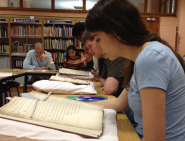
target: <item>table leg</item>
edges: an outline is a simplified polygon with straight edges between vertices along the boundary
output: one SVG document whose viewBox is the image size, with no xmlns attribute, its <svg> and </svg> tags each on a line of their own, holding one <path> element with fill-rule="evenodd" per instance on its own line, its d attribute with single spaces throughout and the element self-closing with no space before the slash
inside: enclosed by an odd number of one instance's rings
<svg viewBox="0 0 185 141">
<path fill-rule="evenodd" d="M 26 94 L 27 90 L 27 75 L 25 75 L 24 78 L 24 91 Z"/>
</svg>

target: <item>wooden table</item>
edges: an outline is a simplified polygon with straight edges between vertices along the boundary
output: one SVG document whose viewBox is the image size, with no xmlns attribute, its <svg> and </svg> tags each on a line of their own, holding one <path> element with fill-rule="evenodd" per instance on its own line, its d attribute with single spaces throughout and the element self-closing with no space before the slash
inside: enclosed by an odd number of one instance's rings
<svg viewBox="0 0 185 141">
<path fill-rule="evenodd" d="M 10 72 L 13 70 L 9 69 L 0 69 L 0 73 L 13 73 L 13 75 L 12 76 L 0 77 L 0 107 L 3 106 L 3 84 L 2 86 L 3 81 L 5 81 L 17 78 L 23 76 L 24 76 L 24 92 L 27 92 L 27 76 L 30 75 L 54 75 L 59 71 L 53 70 L 48 70 L 43 72 L 43 71 L 26 70 L 20 69 L 19 71 L 15 72 Z M 10 71 L 8 72 L 5 71 Z"/>
</svg>

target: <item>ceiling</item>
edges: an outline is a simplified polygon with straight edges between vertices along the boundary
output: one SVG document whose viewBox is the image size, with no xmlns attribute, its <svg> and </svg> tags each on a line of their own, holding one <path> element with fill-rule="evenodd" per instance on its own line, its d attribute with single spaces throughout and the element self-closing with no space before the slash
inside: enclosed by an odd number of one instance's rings
<svg viewBox="0 0 185 141">
<path fill-rule="evenodd" d="M 74 6 L 82 6 L 82 2 L 83 4 L 82 0 L 55 0 L 55 8 L 58 9 L 66 9 L 75 10 Z M 33 8 L 43 8 L 50 9 L 51 7 L 51 0 L 23 0 L 26 1 L 30 1 L 26 4 L 30 3 L 30 7 Z M 91 9 L 98 0 L 86 0 L 86 8 L 87 10 Z M 139 3 L 144 3 L 144 0 L 129 0 L 136 4 Z"/>
</svg>

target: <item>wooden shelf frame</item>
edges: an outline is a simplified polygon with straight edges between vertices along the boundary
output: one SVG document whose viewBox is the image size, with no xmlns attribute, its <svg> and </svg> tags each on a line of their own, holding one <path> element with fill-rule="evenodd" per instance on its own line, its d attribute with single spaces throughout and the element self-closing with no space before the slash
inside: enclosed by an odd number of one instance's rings
<svg viewBox="0 0 185 141">
<path fill-rule="evenodd" d="M 59 9 L 55 9 L 55 0 L 51 0 L 51 7 L 50 9 L 38 8 L 24 8 L 23 5 L 23 0 L 19 0 L 20 3 L 19 4 L 20 6 L 15 8 L 9 7 L 1 7 L 1 10 L 4 11 L 17 11 L 34 12 L 39 12 L 45 14 L 42 12 L 55 13 L 67 13 L 65 14 L 73 13 L 78 14 L 80 15 L 84 13 L 83 17 L 84 19 L 84 16 L 88 14 L 88 10 L 86 10 L 86 0 L 83 0 L 82 3 L 82 8 L 83 6 L 82 10 L 73 10 Z M 176 16 L 177 6 L 177 4 L 178 0 L 175 0 L 175 6 L 174 13 L 148 13 L 147 10 L 148 4 L 148 0 L 144 0 L 144 12 L 141 12 L 142 15 L 149 15 L 166 16 Z M 24 14 L 23 12 L 22 14 Z M 33 13 L 32 15 L 34 15 Z M 73 15 L 74 17 L 74 14 Z"/>
</svg>

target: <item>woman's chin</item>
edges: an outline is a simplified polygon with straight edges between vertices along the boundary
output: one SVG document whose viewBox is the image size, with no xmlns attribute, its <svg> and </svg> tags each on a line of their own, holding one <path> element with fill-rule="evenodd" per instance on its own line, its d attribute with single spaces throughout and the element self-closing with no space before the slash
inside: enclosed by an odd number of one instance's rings
<svg viewBox="0 0 185 141">
<path fill-rule="evenodd" d="M 114 58 L 116 57 L 107 57 L 106 59 L 112 60 L 116 60 L 118 58 L 120 57 L 118 57 Z"/>
</svg>

